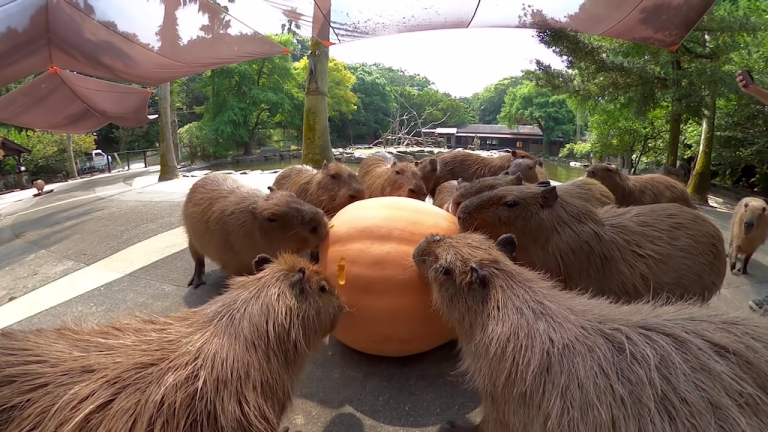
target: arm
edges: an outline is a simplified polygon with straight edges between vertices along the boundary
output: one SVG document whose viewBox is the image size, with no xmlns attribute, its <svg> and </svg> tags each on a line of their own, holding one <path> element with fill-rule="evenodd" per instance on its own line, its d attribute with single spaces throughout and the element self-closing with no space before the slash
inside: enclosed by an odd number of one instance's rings
<svg viewBox="0 0 768 432">
<path fill-rule="evenodd" d="M 768 91 L 754 84 L 747 86 L 747 84 L 742 76 L 737 75 L 737 82 L 741 90 L 747 94 L 755 98 L 764 104 L 768 105 Z"/>
</svg>

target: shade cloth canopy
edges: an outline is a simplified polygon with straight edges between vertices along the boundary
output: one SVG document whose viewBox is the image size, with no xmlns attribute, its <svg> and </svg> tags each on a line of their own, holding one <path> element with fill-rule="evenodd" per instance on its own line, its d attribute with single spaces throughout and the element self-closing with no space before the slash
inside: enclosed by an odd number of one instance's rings
<svg viewBox="0 0 768 432">
<path fill-rule="evenodd" d="M 110 80 L 152 86 L 230 64 L 285 53 L 285 48 L 230 16 L 221 8 L 206 0 L 0 0 L 0 87 L 7 85 L 46 70 L 51 65 Z M 183 7 L 186 3 L 197 3 Z"/>
<path fill-rule="evenodd" d="M 62 133 L 87 133 L 98 129 L 112 122 L 122 127 L 137 127 L 145 124 L 151 119 L 147 115 L 147 106 L 150 95 L 150 90 L 100 80 L 54 68 L 0 98 L 0 122 L 35 129 L 40 129 Z"/>
<path fill-rule="evenodd" d="M 554 27 L 565 28 L 581 33 L 608 37 L 666 48 L 673 48 L 680 44 L 715 3 L 717 0 L 419 0 L 262 0 L 281 11 L 285 17 L 299 23 L 303 31 L 333 43 L 342 43 L 368 37 L 426 30 L 468 28 L 533 28 L 540 29 Z M 322 36 L 330 23 L 330 35 L 327 39 Z M 237 16 L 236 2 L 231 11 Z M 450 49 L 450 47 L 433 47 L 437 49 Z"/>
</svg>

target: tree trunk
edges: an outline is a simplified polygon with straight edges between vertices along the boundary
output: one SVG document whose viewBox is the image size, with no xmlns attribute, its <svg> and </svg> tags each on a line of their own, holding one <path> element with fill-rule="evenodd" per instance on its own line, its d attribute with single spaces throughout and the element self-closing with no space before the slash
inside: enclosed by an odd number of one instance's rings
<svg viewBox="0 0 768 432">
<path fill-rule="evenodd" d="M 321 41 L 313 37 L 310 42 L 310 52 L 308 56 L 309 68 L 305 92 L 305 104 L 303 116 L 302 151 L 302 163 L 320 169 L 324 161 L 330 163 L 334 161 L 330 138 L 327 102 L 329 57 L 329 49 Z"/>
<path fill-rule="evenodd" d="M 72 139 L 70 134 L 66 134 L 66 152 L 67 156 L 68 166 L 69 175 L 70 179 L 77 179 L 79 178 L 77 170 L 77 166 L 75 160 L 72 143 Z"/>
<path fill-rule="evenodd" d="M 179 145 L 178 134 L 178 120 L 175 108 L 174 106 L 171 106 L 170 112 L 172 137 L 173 141 L 174 153 L 176 160 L 176 165 L 180 164 L 180 157 L 181 157 Z"/>
<path fill-rule="evenodd" d="M 681 104 L 678 93 L 679 87 L 679 77 L 682 66 L 676 52 L 673 54 L 672 67 L 673 71 L 671 103 L 671 112 L 668 147 L 666 164 L 672 167 L 676 167 L 680 141 L 682 117 L 681 108 Z"/>
<path fill-rule="evenodd" d="M 574 143 L 578 143 L 581 142 L 582 135 L 581 131 L 582 121 L 581 111 L 579 110 L 575 113 L 576 121 L 576 126 Z"/>
<path fill-rule="evenodd" d="M 159 86 L 160 91 L 159 94 L 160 116 L 161 123 L 160 126 L 161 131 L 160 144 L 160 172 L 158 181 L 166 181 L 175 179 L 179 177 L 179 173 L 176 161 L 176 156 L 174 152 L 172 127 L 173 123 L 172 118 L 170 87 L 171 83 L 164 83 Z"/>
<path fill-rule="evenodd" d="M 706 204 L 711 178 L 711 159 L 714 141 L 714 127 L 716 111 L 716 98 L 709 92 L 705 97 L 702 124 L 702 128 L 699 152 L 695 167 L 691 175 L 688 185 L 688 191 L 696 201 Z"/>
</svg>

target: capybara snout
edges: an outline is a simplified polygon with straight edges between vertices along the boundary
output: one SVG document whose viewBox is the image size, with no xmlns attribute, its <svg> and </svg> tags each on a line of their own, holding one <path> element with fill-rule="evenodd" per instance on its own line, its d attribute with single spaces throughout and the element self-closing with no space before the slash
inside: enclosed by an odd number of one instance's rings
<svg viewBox="0 0 768 432">
<path fill-rule="evenodd" d="M 385 152 L 380 152 L 364 159 L 360 166 L 358 173 L 360 180 L 364 187 L 367 198 L 390 196 L 399 196 L 412 198 L 424 201 L 427 196 L 427 191 L 418 168 L 413 163 L 397 161 L 392 155 Z"/>
</svg>

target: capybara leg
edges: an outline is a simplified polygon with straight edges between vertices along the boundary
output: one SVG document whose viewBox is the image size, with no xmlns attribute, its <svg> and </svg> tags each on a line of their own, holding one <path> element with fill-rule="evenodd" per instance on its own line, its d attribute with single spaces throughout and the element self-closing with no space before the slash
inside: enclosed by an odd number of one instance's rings
<svg viewBox="0 0 768 432">
<path fill-rule="evenodd" d="M 751 253 L 744 256 L 743 262 L 740 270 L 741 274 L 745 275 L 749 275 L 747 268 L 749 262 L 751 258 L 752 254 Z"/>
<path fill-rule="evenodd" d="M 195 265 L 194 269 L 193 276 L 188 283 L 188 287 L 191 286 L 195 289 L 202 285 L 206 284 L 205 277 L 205 260 L 203 255 L 195 248 L 191 242 L 189 242 L 189 250 L 192 257 Z"/>
<path fill-rule="evenodd" d="M 459 426 L 454 423 L 454 421 L 447 421 L 439 428 L 437 432 L 480 432 L 479 425 L 469 427 Z"/>
<path fill-rule="evenodd" d="M 731 247 L 727 255 L 729 260 L 730 268 L 731 272 L 735 271 L 737 262 L 737 254 L 733 247 L 732 249 Z"/>
</svg>

